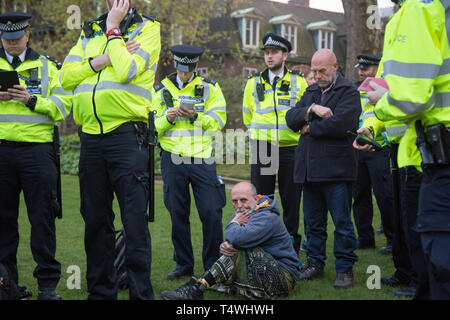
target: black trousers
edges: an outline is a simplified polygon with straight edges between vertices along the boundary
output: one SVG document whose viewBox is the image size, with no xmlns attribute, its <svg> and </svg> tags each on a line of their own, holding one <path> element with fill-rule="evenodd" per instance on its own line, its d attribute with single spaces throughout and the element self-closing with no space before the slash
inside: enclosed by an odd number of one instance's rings
<svg viewBox="0 0 450 320">
<path fill-rule="evenodd" d="M 392 179 L 390 171 L 390 147 L 384 147 L 380 152 L 358 152 L 358 171 L 357 180 L 354 184 L 353 191 L 353 211 L 359 242 L 366 245 L 371 245 L 375 243 L 374 230 L 372 226 L 373 215 L 372 188 L 376 199 L 380 212 L 384 233 L 388 243 L 391 243 L 393 236 L 393 213 Z"/>
<path fill-rule="evenodd" d="M 17 284 L 19 278 L 16 258 L 19 241 L 18 219 L 20 194 L 23 189 L 28 216 L 31 226 L 30 246 L 34 260 L 37 264 L 33 274 L 37 279 L 39 289 L 55 289 L 60 278 L 61 265 L 55 258 L 56 243 L 55 220 L 59 206 L 56 197 L 57 173 L 54 150 L 51 143 L 35 143 L 28 146 L 0 145 L 0 261 L 8 268 L 12 278 Z"/>
<path fill-rule="evenodd" d="M 276 178 L 278 174 L 278 187 L 283 209 L 283 220 L 288 232 L 293 239 L 294 251 L 299 252 L 302 237 L 298 234 L 302 185 L 293 182 L 294 170 L 295 146 L 287 147 L 275 147 L 265 141 L 261 141 L 251 140 L 251 150 L 252 158 L 251 171 L 251 181 L 256 187 L 258 194 L 266 195 L 275 193 Z"/>
<path fill-rule="evenodd" d="M 87 279 L 89 295 L 89 299 L 117 299 L 116 271 L 113 265 L 115 241 L 114 214 L 112 206 L 115 193 L 119 204 L 121 213 L 121 218 L 126 235 L 126 268 L 129 284 L 129 299 L 155 299 L 150 279 L 151 267 L 151 242 L 147 216 L 148 191 L 148 151 L 146 147 L 138 145 L 135 132 L 132 130 L 119 132 L 120 126 L 117 132 L 103 135 L 81 134 L 81 149 L 79 167 L 80 190 L 81 196 L 81 213 L 85 222 L 85 248 L 87 259 Z"/>
<path fill-rule="evenodd" d="M 189 185 L 191 185 L 196 206 L 202 223 L 203 239 L 202 257 L 204 270 L 209 270 L 220 256 L 220 245 L 223 241 L 222 218 L 222 209 L 226 203 L 225 186 L 219 183 L 216 173 L 216 163 L 206 163 L 204 159 L 194 158 L 183 158 L 162 150 L 161 159 L 161 169 L 164 186 L 164 203 L 171 216 L 172 224 L 172 240 L 174 248 L 174 260 L 176 264 L 176 270 L 185 271 L 193 271 L 194 265 L 194 258 L 191 237 L 189 216 L 190 216 L 191 199 Z"/>
<path fill-rule="evenodd" d="M 425 261 L 426 270 L 425 277 L 421 282 L 416 296 L 419 298 L 446 300 L 450 299 L 450 207 L 450 165 L 434 165 L 430 166 L 423 166 L 423 177 L 420 189 L 419 208 L 419 215 L 415 226 L 420 234 Z"/>
</svg>

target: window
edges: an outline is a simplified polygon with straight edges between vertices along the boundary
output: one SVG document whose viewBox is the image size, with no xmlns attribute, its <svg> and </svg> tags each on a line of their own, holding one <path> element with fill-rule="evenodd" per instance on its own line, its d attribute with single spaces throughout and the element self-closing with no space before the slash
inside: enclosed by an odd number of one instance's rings
<svg viewBox="0 0 450 320">
<path fill-rule="evenodd" d="M 336 25 L 331 20 L 327 20 L 323 21 L 320 21 L 308 24 L 306 29 L 311 32 L 315 42 L 317 49 L 327 48 L 328 49 L 333 50 L 334 46 L 334 36 L 337 29 Z"/>
<path fill-rule="evenodd" d="M 197 74 L 202 77 L 207 77 L 208 75 L 208 67 L 200 67 L 198 68 L 197 69 Z"/>
<path fill-rule="evenodd" d="M 177 45 L 181 45 L 182 43 L 183 36 L 182 29 L 179 25 L 175 24 L 171 24 L 171 44 L 172 46 Z"/>
<path fill-rule="evenodd" d="M 319 30 L 319 45 L 318 49 L 326 48 L 332 50 L 333 50 L 333 32 L 324 30 Z"/>
<path fill-rule="evenodd" d="M 244 77 L 248 77 L 258 72 L 258 69 L 256 68 L 248 67 L 244 67 L 243 69 L 243 73 Z"/>
<path fill-rule="evenodd" d="M 281 31 L 281 36 L 285 38 L 291 42 L 292 46 L 292 52 L 295 53 L 297 52 L 297 27 L 294 25 L 286 24 L 282 24 Z"/>
<path fill-rule="evenodd" d="M 242 19 L 243 27 L 243 43 L 244 47 L 257 47 L 258 45 L 259 33 L 259 21 L 255 19 L 245 18 Z"/>
</svg>

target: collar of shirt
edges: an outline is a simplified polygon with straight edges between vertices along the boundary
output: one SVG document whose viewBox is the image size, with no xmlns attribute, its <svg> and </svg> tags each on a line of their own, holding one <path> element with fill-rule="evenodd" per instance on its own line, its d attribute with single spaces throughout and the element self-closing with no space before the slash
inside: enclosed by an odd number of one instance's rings
<svg viewBox="0 0 450 320">
<path fill-rule="evenodd" d="M 273 79 L 274 81 L 275 76 L 278 76 L 280 80 L 281 79 L 284 77 L 284 70 L 279 74 L 278 75 L 274 74 L 271 70 L 269 70 L 268 75 L 270 83 L 271 84 L 273 84 Z"/>
<path fill-rule="evenodd" d="M 179 77 L 177 74 L 176 80 L 178 85 L 178 86 L 180 89 L 181 90 L 183 89 L 185 85 Z M 192 74 L 191 78 L 190 78 L 186 84 L 186 85 L 192 81 L 194 77 L 194 74 Z"/>
<path fill-rule="evenodd" d="M 338 77 L 338 74 L 337 74 L 334 80 L 329 87 L 328 87 L 324 89 L 321 88 L 322 94 L 324 94 L 331 90 L 335 85 L 336 81 Z"/>
<path fill-rule="evenodd" d="M 27 50 L 26 48 L 18 57 L 22 60 L 20 61 L 23 62 L 25 61 L 25 58 Z M 6 51 L 5 49 L 5 53 L 9 63 L 11 64 L 13 60 L 14 56 L 9 55 Z"/>
</svg>

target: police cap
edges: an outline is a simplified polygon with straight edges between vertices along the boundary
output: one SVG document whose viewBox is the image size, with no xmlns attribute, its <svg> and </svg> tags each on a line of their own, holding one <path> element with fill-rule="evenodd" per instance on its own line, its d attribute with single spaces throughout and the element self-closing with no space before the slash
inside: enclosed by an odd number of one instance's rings
<svg viewBox="0 0 450 320">
<path fill-rule="evenodd" d="M 266 49 L 267 48 L 271 48 L 280 49 L 286 52 L 291 52 L 292 50 L 292 46 L 290 42 L 286 39 L 278 35 L 271 33 L 269 33 L 264 36 L 262 40 L 263 44 L 262 50 Z"/>
<path fill-rule="evenodd" d="M 355 68 L 364 69 L 372 65 L 374 65 L 378 66 L 381 59 L 380 57 L 372 54 L 361 54 L 357 56 L 358 62 L 359 63 L 355 65 Z"/>
<path fill-rule="evenodd" d="M 9 12 L 11 13 L 0 14 L 0 26 L 1 38 L 8 40 L 16 40 L 21 38 L 25 35 L 27 27 L 29 26 L 29 21 L 32 17 L 32 15 L 22 12 Z"/>
<path fill-rule="evenodd" d="M 182 72 L 193 72 L 198 62 L 200 57 L 204 51 L 203 49 L 195 46 L 189 45 L 177 45 L 170 48 L 170 50 L 173 54 L 175 63 L 176 65 L 176 69 Z"/>
</svg>

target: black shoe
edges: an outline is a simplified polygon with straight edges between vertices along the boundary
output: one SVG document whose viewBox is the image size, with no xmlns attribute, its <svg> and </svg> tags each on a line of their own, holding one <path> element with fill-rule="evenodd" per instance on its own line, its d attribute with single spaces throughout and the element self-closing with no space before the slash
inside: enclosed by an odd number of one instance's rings
<svg viewBox="0 0 450 320">
<path fill-rule="evenodd" d="M 171 291 L 164 291 L 160 294 L 163 300 L 199 300 L 203 299 L 203 293 L 207 288 L 193 276 L 187 283 L 175 290 Z"/>
<path fill-rule="evenodd" d="M 352 268 L 351 268 L 345 272 L 341 273 L 337 273 L 336 279 L 334 283 L 334 287 L 340 289 L 338 288 L 343 288 L 343 289 L 352 287 L 353 285 L 354 279 L 353 275 Z"/>
<path fill-rule="evenodd" d="M 20 293 L 20 300 L 30 300 L 28 299 L 32 297 L 32 292 L 28 290 L 26 286 L 18 286 L 18 289 Z"/>
<path fill-rule="evenodd" d="M 409 281 L 403 281 L 399 279 L 394 275 L 390 277 L 382 277 L 380 281 L 383 285 L 394 287 L 404 286 L 409 284 Z"/>
<path fill-rule="evenodd" d="M 193 271 L 191 270 L 176 270 L 172 272 L 170 272 L 167 276 L 167 280 L 173 280 L 178 279 L 185 276 L 191 276 L 193 275 Z"/>
<path fill-rule="evenodd" d="M 357 240 L 357 249 L 375 249 L 375 243 L 364 242 L 362 241 Z"/>
<path fill-rule="evenodd" d="M 383 254 L 387 255 L 392 254 L 392 245 L 389 244 L 384 247 L 381 248 L 377 251 L 381 254 Z"/>
<path fill-rule="evenodd" d="M 62 300 L 61 296 L 53 289 L 41 289 L 43 290 L 39 290 L 38 293 L 37 300 Z"/>
<path fill-rule="evenodd" d="M 396 290 L 393 292 L 394 296 L 399 297 L 414 298 L 414 297 L 416 294 L 416 288 L 412 287 L 407 287 L 407 288 Z"/>
<path fill-rule="evenodd" d="M 310 280 L 318 278 L 323 278 L 324 276 L 324 269 L 319 267 L 310 260 L 308 260 L 307 263 L 301 271 L 300 274 L 300 280 Z"/>
</svg>

